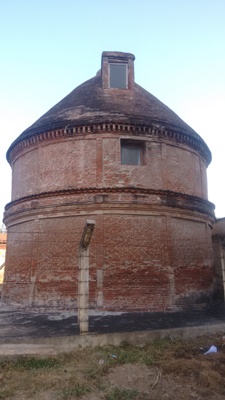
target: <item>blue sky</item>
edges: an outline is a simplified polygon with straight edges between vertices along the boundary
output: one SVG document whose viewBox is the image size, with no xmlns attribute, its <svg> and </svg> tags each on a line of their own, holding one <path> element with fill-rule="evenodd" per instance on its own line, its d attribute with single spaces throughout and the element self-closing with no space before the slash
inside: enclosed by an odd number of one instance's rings
<svg viewBox="0 0 225 400">
<path fill-rule="evenodd" d="M 225 217 L 225 185 L 222 177 L 225 172 L 225 140 L 223 118 L 225 102 L 225 0 L 72 0 L 0 0 L 0 35 L 1 39 L 0 52 L 1 57 L 0 70 L 0 116 L 1 120 L 0 147 L 1 194 L 0 199 L 0 214 L 2 215 L 5 204 L 10 201 L 11 183 L 11 170 L 5 159 L 5 154 L 12 141 L 25 129 L 78 85 L 95 75 L 100 68 L 101 56 L 102 51 L 123 51 L 135 54 L 135 81 L 160 99 L 201 135 L 212 151 L 213 159 L 208 171 L 209 200 L 216 204 L 216 217 Z"/>
</svg>

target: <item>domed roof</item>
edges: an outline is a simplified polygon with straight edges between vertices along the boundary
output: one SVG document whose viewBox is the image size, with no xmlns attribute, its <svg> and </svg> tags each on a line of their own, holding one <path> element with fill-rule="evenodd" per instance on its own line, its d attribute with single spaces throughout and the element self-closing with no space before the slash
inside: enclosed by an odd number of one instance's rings
<svg viewBox="0 0 225 400">
<path fill-rule="evenodd" d="M 80 85 L 62 100 L 53 107 L 20 135 L 21 140 L 25 138 L 31 134 L 61 127 L 68 125 L 73 125 L 89 124 L 107 122 L 148 124 L 154 124 L 162 126 L 184 130 L 191 135 L 199 137 L 200 136 L 184 122 L 170 109 L 155 97 L 140 86 L 134 82 L 134 88 L 130 90 L 112 89 L 103 89 L 101 83 L 101 76 L 97 76 Z"/>
<path fill-rule="evenodd" d="M 169 129 L 186 134 L 202 142 L 207 147 L 201 137 L 168 107 L 155 97 L 133 81 L 133 64 L 134 56 L 129 53 L 103 52 L 103 59 L 101 71 L 96 76 L 80 85 L 42 116 L 32 125 L 23 132 L 11 145 L 8 152 L 19 142 L 36 134 L 52 130 L 68 127 L 105 123 L 118 123 L 138 125 L 145 125 L 165 129 Z M 108 80 L 108 76 L 103 76 L 108 74 L 108 64 L 104 67 L 104 59 L 110 64 L 110 60 L 122 62 L 127 62 L 129 79 L 129 86 L 125 89 L 114 88 L 110 87 L 104 83 Z"/>
</svg>

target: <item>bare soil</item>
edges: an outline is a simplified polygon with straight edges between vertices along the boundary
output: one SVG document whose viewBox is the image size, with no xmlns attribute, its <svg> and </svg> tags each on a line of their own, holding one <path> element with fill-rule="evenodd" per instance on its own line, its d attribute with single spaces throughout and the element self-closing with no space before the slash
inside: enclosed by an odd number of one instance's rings
<svg viewBox="0 0 225 400">
<path fill-rule="evenodd" d="M 118 347 L 111 346 L 93 349 L 89 348 L 58 356 L 52 359 L 30 359 L 24 358 L 13 361 L 0 360 L 0 399 L 19 400 L 70 400 L 78 398 L 82 400 L 173 400 L 225 400 L 225 341 L 222 333 L 210 337 L 208 336 L 188 341 L 174 338 L 170 338 L 154 341 L 140 348 L 126 344 Z M 207 355 L 203 353 L 212 345 L 217 346 L 218 352 Z"/>
</svg>

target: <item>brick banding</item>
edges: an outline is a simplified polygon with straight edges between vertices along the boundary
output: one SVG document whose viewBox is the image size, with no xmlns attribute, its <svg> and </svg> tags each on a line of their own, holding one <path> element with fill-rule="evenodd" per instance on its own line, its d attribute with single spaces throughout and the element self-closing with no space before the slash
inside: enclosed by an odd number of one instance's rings
<svg viewBox="0 0 225 400">
<path fill-rule="evenodd" d="M 169 207 L 173 207 L 184 208 L 202 212 L 210 215 L 214 220 L 214 204 L 208 201 L 201 198 L 195 196 L 191 196 L 183 193 L 177 193 L 170 191 L 157 190 L 151 189 L 130 187 L 114 188 L 110 187 L 102 188 L 80 188 L 68 189 L 38 193 L 23 197 L 9 203 L 5 207 L 6 212 L 12 207 L 16 205 L 34 200 L 53 197 L 64 196 L 89 193 L 94 194 L 99 194 L 103 195 L 113 193 L 131 193 L 138 196 L 145 195 L 153 195 L 160 196 L 161 204 Z"/>
</svg>

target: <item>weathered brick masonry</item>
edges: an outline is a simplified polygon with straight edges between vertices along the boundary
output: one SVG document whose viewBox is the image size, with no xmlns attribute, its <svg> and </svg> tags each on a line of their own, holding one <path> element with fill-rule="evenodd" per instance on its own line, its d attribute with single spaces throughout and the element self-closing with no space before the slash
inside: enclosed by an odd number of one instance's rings
<svg viewBox="0 0 225 400">
<path fill-rule="evenodd" d="M 214 219 L 214 207 L 207 199 L 207 184 L 206 169 L 211 159 L 210 151 L 202 138 L 161 102 L 134 82 L 134 56 L 127 53 L 103 52 L 101 73 L 78 87 L 19 136 L 8 149 L 7 157 L 12 167 L 12 202 L 6 205 L 4 222 L 7 226 L 8 240 L 5 277 L 2 297 L 5 302 L 17 302 L 26 306 L 77 307 L 78 287 L 79 245 L 83 228 L 87 219 L 95 220 L 96 224 L 90 247 L 90 306 L 95 309 L 118 310 L 174 310 L 206 303 L 211 299 L 213 292 L 213 278 L 211 229 Z M 111 64 L 119 66 L 124 74 L 124 84 L 111 82 Z M 128 159 L 123 160 L 123 148 Z"/>
<path fill-rule="evenodd" d="M 216 220 L 213 226 L 212 235 L 213 246 L 214 260 L 214 273 L 215 277 L 214 279 L 215 283 L 214 285 L 216 289 L 217 297 L 222 298 L 220 299 L 224 301 L 225 279 L 225 218 L 221 218 Z"/>
</svg>

